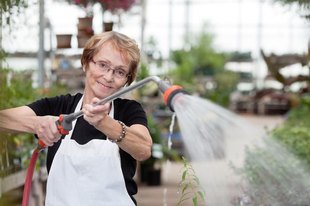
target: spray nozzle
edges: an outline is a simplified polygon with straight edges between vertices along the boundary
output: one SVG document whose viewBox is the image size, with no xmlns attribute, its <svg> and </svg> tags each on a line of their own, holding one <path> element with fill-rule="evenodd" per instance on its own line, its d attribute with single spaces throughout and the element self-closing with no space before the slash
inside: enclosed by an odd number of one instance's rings
<svg viewBox="0 0 310 206">
<path fill-rule="evenodd" d="M 173 85 L 169 84 L 166 82 L 162 80 L 158 82 L 157 83 L 157 84 L 160 90 L 164 95 L 164 101 L 169 108 L 174 112 L 173 103 L 173 101 L 172 101 L 176 95 L 183 94 L 190 94 L 180 86 L 178 85 Z"/>
</svg>

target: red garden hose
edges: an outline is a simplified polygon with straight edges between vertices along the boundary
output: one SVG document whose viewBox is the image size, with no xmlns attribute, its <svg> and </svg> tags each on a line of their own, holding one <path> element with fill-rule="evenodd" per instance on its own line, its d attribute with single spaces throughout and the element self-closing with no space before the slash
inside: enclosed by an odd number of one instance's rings
<svg viewBox="0 0 310 206">
<path fill-rule="evenodd" d="M 31 189 L 32 180 L 34 171 L 39 154 L 46 146 L 45 145 L 40 139 L 38 145 L 35 149 L 32 154 L 31 158 L 27 172 L 26 180 L 25 182 L 24 189 L 23 193 L 22 206 L 28 206 L 29 202 L 30 193 Z"/>
</svg>

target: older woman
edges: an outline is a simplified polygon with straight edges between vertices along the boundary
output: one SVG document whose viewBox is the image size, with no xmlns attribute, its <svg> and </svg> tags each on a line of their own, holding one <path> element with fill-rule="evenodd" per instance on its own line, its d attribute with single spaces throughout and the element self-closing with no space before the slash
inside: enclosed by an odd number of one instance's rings
<svg viewBox="0 0 310 206">
<path fill-rule="evenodd" d="M 137 76 L 137 69 L 140 59 L 139 50 L 135 41 L 122 34 L 112 31 L 93 36 L 87 43 L 84 49 L 81 61 L 83 69 L 86 75 L 84 94 L 66 95 L 42 99 L 28 105 L 1 111 L 0 116 L 0 132 L 11 133 L 33 133 L 48 146 L 47 164 L 48 176 L 47 186 L 46 205 L 51 206 L 71 205 L 77 206 L 96 205 L 114 205 L 127 206 L 136 204 L 134 196 L 137 192 L 137 186 L 133 179 L 136 168 L 136 160 L 141 161 L 150 157 L 152 141 L 147 126 L 146 114 L 140 104 L 136 101 L 118 98 L 111 102 L 103 105 L 91 106 L 98 101 L 116 92 L 126 85 L 130 85 Z M 73 128 L 68 135 L 61 138 L 55 123 L 60 114 L 67 114 L 83 110 L 83 118 L 79 118 L 73 122 Z"/>
</svg>

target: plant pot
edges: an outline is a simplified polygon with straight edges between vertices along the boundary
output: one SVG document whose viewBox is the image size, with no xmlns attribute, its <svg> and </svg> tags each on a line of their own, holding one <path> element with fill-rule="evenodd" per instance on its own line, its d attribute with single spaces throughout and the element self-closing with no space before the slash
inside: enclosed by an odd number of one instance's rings
<svg viewBox="0 0 310 206">
<path fill-rule="evenodd" d="M 78 32 L 77 36 L 93 36 L 94 35 L 94 31 L 92 30 L 78 30 Z"/>
<path fill-rule="evenodd" d="M 103 23 L 104 25 L 104 32 L 111 31 L 112 31 L 113 27 L 113 22 L 105 22 Z"/>
<path fill-rule="evenodd" d="M 93 17 L 86 17 L 82 18 L 78 18 L 78 26 L 77 24 L 78 30 L 87 30 L 92 29 L 92 25 Z"/>
<path fill-rule="evenodd" d="M 56 35 L 57 43 L 57 48 L 71 48 L 71 41 L 72 35 L 70 34 L 65 34 L 61 35 Z"/>
<path fill-rule="evenodd" d="M 90 38 L 92 36 L 77 36 L 78 42 L 78 48 L 84 48 L 87 42 Z"/>
<path fill-rule="evenodd" d="M 149 166 L 145 163 L 141 163 L 140 166 L 140 181 L 142 182 L 146 182 L 147 178 L 148 173 L 147 175 L 147 173 L 149 169 Z"/>
<path fill-rule="evenodd" d="M 161 169 L 149 169 L 147 172 L 147 178 L 146 176 L 147 182 L 147 184 L 151 186 L 156 186 L 161 185 Z"/>
</svg>

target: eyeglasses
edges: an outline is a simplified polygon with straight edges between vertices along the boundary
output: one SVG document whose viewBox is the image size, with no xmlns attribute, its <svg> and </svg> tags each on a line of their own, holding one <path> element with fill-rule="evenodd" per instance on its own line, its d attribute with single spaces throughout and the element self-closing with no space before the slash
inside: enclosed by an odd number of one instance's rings
<svg viewBox="0 0 310 206">
<path fill-rule="evenodd" d="M 104 62 L 100 61 L 95 62 L 93 59 L 91 61 L 95 64 L 96 68 L 104 72 L 104 73 L 108 73 L 111 69 L 113 74 L 116 78 L 120 79 L 124 79 L 128 77 L 129 76 L 131 75 L 127 74 L 123 69 L 116 68 L 118 69 L 113 69 L 111 66 Z"/>
</svg>

